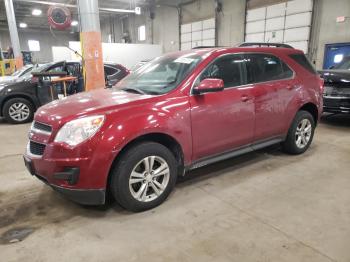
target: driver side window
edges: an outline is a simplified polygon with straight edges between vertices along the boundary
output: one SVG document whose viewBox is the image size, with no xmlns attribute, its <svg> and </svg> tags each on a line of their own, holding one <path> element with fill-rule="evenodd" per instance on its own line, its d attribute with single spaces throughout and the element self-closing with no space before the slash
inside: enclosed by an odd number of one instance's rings
<svg viewBox="0 0 350 262">
<path fill-rule="evenodd" d="M 224 87 L 227 88 L 242 85 L 243 83 L 243 72 L 242 68 L 243 64 L 243 60 L 241 55 L 226 55 L 216 59 L 215 61 L 208 65 L 206 69 L 202 72 L 200 76 L 197 80 L 195 85 L 197 86 L 203 80 L 207 78 L 211 78 L 222 79 L 224 82 Z"/>
</svg>

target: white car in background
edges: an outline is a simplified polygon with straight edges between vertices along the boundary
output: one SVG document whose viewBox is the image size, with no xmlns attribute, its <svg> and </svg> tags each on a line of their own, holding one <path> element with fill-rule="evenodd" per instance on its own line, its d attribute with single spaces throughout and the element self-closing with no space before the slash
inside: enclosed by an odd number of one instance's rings
<svg viewBox="0 0 350 262">
<path fill-rule="evenodd" d="M 11 82 L 17 79 L 25 74 L 29 72 L 35 68 L 36 66 L 31 64 L 30 65 L 26 65 L 24 66 L 19 70 L 15 71 L 12 75 L 8 76 L 6 76 L 0 77 L 0 84 L 6 82 Z"/>
</svg>

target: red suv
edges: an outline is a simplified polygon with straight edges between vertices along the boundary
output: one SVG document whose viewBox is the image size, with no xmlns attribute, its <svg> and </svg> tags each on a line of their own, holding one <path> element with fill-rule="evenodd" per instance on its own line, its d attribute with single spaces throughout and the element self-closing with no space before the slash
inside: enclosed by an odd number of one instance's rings
<svg viewBox="0 0 350 262">
<path fill-rule="evenodd" d="M 132 73 L 111 89 L 103 89 L 74 95 L 64 100 L 51 102 L 37 110 L 29 135 L 29 141 L 24 158 L 30 173 L 74 201 L 82 204 L 93 205 L 104 204 L 107 193 L 111 194 L 121 206 L 132 211 L 140 211 L 152 208 L 162 203 L 173 189 L 178 175 L 184 175 L 186 171 L 278 143 L 287 153 L 298 154 L 305 152 L 312 142 L 315 126 L 321 114 L 323 83 L 301 51 L 290 48 L 258 47 L 237 47 L 233 48 L 205 48 L 168 54 L 153 60 Z"/>
</svg>

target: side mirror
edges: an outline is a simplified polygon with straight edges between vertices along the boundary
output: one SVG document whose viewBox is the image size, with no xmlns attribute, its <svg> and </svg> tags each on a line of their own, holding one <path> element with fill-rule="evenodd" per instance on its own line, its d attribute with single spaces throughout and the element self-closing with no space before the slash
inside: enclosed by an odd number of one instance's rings
<svg viewBox="0 0 350 262">
<path fill-rule="evenodd" d="M 110 76 L 106 76 L 106 81 L 105 79 L 106 83 L 106 88 L 112 88 L 113 85 L 112 84 L 111 77 Z"/>
<path fill-rule="evenodd" d="M 205 93 L 222 91 L 224 88 L 224 83 L 222 79 L 211 78 L 207 78 L 207 79 L 202 80 L 199 85 L 193 88 L 193 93 L 196 94 L 201 94 Z"/>
<path fill-rule="evenodd" d="M 329 69 L 334 69 L 335 66 L 333 65 L 328 68 Z"/>
</svg>

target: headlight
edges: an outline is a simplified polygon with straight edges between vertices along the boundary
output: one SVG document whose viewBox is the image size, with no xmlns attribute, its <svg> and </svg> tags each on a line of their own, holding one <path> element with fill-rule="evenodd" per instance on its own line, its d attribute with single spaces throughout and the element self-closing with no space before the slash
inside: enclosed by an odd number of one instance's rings
<svg viewBox="0 0 350 262">
<path fill-rule="evenodd" d="M 71 146 L 75 146 L 88 139 L 94 135 L 100 128 L 103 125 L 105 117 L 102 115 L 93 116 L 85 117 L 78 119 L 76 119 L 66 123 L 59 131 L 56 136 L 54 142 L 62 142 L 67 144 Z"/>
</svg>

